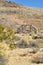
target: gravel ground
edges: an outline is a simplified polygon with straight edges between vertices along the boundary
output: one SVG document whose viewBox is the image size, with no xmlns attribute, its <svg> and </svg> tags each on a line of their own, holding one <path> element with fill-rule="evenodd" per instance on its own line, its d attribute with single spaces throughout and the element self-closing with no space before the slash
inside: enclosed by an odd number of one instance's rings
<svg viewBox="0 0 43 65">
<path fill-rule="evenodd" d="M 16 49 L 12 51 L 10 51 L 9 60 L 9 61 L 8 65 L 43 65 L 43 63 L 35 64 L 37 63 L 31 63 L 30 59 L 31 60 L 32 59 L 32 55 L 34 54 L 30 53 L 29 55 L 29 51 L 27 55 L 27 51 L 29 49 Z M 20 54 L 21 54 L 21 55 L 20 56 Z M 24 55 L 23 56 L 23 54 L 24 54 Z"/>
</svg>

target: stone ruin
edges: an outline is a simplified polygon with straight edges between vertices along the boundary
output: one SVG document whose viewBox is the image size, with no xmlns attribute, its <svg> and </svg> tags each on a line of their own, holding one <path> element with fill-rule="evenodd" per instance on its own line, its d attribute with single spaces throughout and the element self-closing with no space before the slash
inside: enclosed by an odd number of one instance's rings
<svg viewBox="0 0 43 65">
<path fill-rule="evenodd" d="M 33 25 L 29 24 L 31 25 L 27 24 L 22 24 L 22 25 L 18 27 L 16 33 L 22 33 L 26 34 L 32 32 L 34 32 L 36 35 L 38 33 L 38 29 Z"/>
</svg>

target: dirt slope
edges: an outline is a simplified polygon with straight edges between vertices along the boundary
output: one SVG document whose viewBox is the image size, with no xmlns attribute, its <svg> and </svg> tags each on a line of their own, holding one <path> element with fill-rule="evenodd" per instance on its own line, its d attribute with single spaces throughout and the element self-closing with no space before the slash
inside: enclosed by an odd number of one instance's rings
<svg viewBox="0 0 43 65">
<path fill-rule="evenodd" d="M 43 9 L 32 8 L 30 7 L 25 7 L 21 5 L 19 5 L 14 2 L 15 3 L 11 2 L 9 2 L 5 1 L 7 2 L 0 1 L 0 24 L 4 25 L 5 26 L 14 28 L 17 27 L 22 24 L 27 23 L 32 24 L 38 28 L 39 29 L 43 29 Z"/>
</svg>

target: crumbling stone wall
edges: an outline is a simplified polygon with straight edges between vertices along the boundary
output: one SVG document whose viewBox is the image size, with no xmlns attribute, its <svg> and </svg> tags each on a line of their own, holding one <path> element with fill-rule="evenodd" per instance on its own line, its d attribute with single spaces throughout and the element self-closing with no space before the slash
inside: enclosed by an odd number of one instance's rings
<svg viewBox="0 0 43 65">
<path fill-rule="evenodd" d="M 18 26 L 17 33 L 27 33 L 34 32 L 36 35 L 38 32 L 38 30 L 35 26 L 27 24 L 25 24 L 21 25 L 19 28 Z"/>
</svg>

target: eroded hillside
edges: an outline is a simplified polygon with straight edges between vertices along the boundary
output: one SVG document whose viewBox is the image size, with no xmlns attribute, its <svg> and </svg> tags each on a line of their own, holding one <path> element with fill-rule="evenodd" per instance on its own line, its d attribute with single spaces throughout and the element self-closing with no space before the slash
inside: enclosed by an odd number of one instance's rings
<svg viewBox="0 0 43 65">
<path fill-rule="evenodd" d="M 11 2 L 6 2 L 8 1 L 5 2 L 1 1 L 0 4 L 0 24 L 4 24 L 2 25 L 6 26 L 10 27 L 9 26 L 13 28 L 15 27 L 19 27 L 17 26 L 25 23 L 32 24 L 38 28 L 39 29 L 43 29 L 43 9 L 32 8 L 30 7 L 25 7 L 21 5 L 19 5 L 15 3 Z"/>
</svg>

